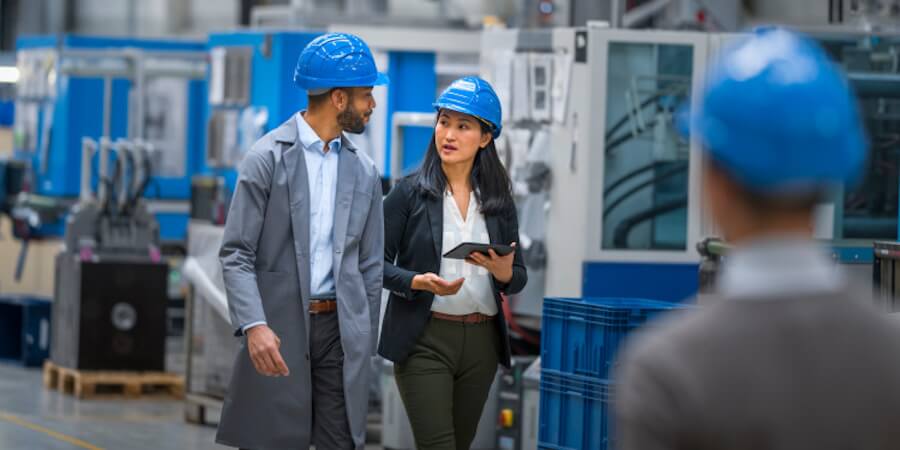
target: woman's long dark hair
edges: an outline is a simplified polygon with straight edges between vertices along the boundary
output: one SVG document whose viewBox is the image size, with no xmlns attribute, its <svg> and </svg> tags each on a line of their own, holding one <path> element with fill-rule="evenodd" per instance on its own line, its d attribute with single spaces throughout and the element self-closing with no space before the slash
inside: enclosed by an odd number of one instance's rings
<svg viewBox="0 0 900 450">
<path fill-rule="evenodd" d="M 476 154 L 470 177 L 470 184 L 473 188 L 480 212 L 485 215 L 499 215 L 514 209 L 514 204 L 512 196 L 512 184 L 508 174 L 500 160 L 493 139 L 484 148 L 480 149 Z M 418 191 L 424 195 L 434 198 L 442 198 L 447 186 L 447 180 L 442 168 L 441 162 L 433 134 L 421 166 L 411 177 L 414 184 Z M 483 133 L 490 133 L 492 129 L 488 125 L 479 120 Z"/>
</svg>

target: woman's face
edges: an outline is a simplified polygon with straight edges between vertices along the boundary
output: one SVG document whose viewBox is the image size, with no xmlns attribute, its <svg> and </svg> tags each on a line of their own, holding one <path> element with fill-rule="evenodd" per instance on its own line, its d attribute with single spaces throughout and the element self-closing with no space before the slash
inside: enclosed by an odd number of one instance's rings
<svg viewBox="0 0 900 450">
<path fill-rule="evenodd" d="M 475 158 L 478 151 L 488 145 L 491 139 L 491 134 L 483 132 L 479 119 L 470 115 L 446 109 L 442 109 L 439 114 L 435 130 L 435 143 L 440 159 L 444 165 L 450 165 L 464 163 L 471 163 Z"/>
</svg>

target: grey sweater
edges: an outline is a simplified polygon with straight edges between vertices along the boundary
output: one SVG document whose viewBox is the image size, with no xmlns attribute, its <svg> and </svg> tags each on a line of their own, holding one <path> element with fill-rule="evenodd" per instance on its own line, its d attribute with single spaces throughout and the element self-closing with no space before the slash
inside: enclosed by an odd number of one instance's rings
<svg viewBox="0 0 900 450">
<path fill-rule="evenodd" d="M 617 447 L 622 450 L 690 449 L 695 450 L 770 450 L 829 449 L 900 450 L 900 329 L 891 318 L 872 309 L 857 293 L 863 291 L 846 289 L 816 294 L 734 299 L 724 298 L 707 307 L 662 318 L 657 325 L 637 335 L 623 353 L 614 400 Z"/>
</svg>

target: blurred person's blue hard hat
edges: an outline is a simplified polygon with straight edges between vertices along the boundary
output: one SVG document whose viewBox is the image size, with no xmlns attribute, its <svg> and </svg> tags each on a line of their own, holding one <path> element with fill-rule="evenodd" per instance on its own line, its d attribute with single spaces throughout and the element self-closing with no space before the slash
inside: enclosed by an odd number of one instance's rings
<svg viewBox="0 0 900 450">
<path fill-rule="evenodd" d="M 741 185 L 753 191 L 767 193 L 814 190 L 836 183 L 854 184 L 859 179 L 867 157 L 867 144 L 855 97 L 842 73 L 821 47 L 806 37 L 783 29 L 768 27 L 754 32 L 723 51 L 711 66 L 699 110 L 690 113 L 690 127 L 712 159 Z"/>
<path fill-rule="evenodd" d="M 388 84 L 388 76 L 378 72 L 371 52 L 367 44 L 357 36 L 347 33 L 328 33 L 314 39 L 303 49 L 298 59 L 294 74 L 294 82 L 301 88 L 312 91 L 342 87 L 366 87 Z"/>
<path fill-rule="evenodd" d="M 499 137 L 502 129 L 502 112 L 499 98 L 489 83 L 481 78 L 473 76 L 468 76 L 456 80 L 447 87 L 433 104 L 435 110 L 447 109 L 475 116 L 490 125 L 494 139 Z"/>
</svg>

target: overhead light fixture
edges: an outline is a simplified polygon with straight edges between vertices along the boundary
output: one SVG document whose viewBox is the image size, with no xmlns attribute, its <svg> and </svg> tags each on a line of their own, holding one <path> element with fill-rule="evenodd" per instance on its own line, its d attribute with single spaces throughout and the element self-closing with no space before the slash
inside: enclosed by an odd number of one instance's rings
<svg viewBox="0 0 900 450">
<path fill-rule="evenodd" d="M 0 66 L 0 83 L 16 83 L 19 78 L 19 71 L 17 67 L 13 66 Z"/>
</svg>

